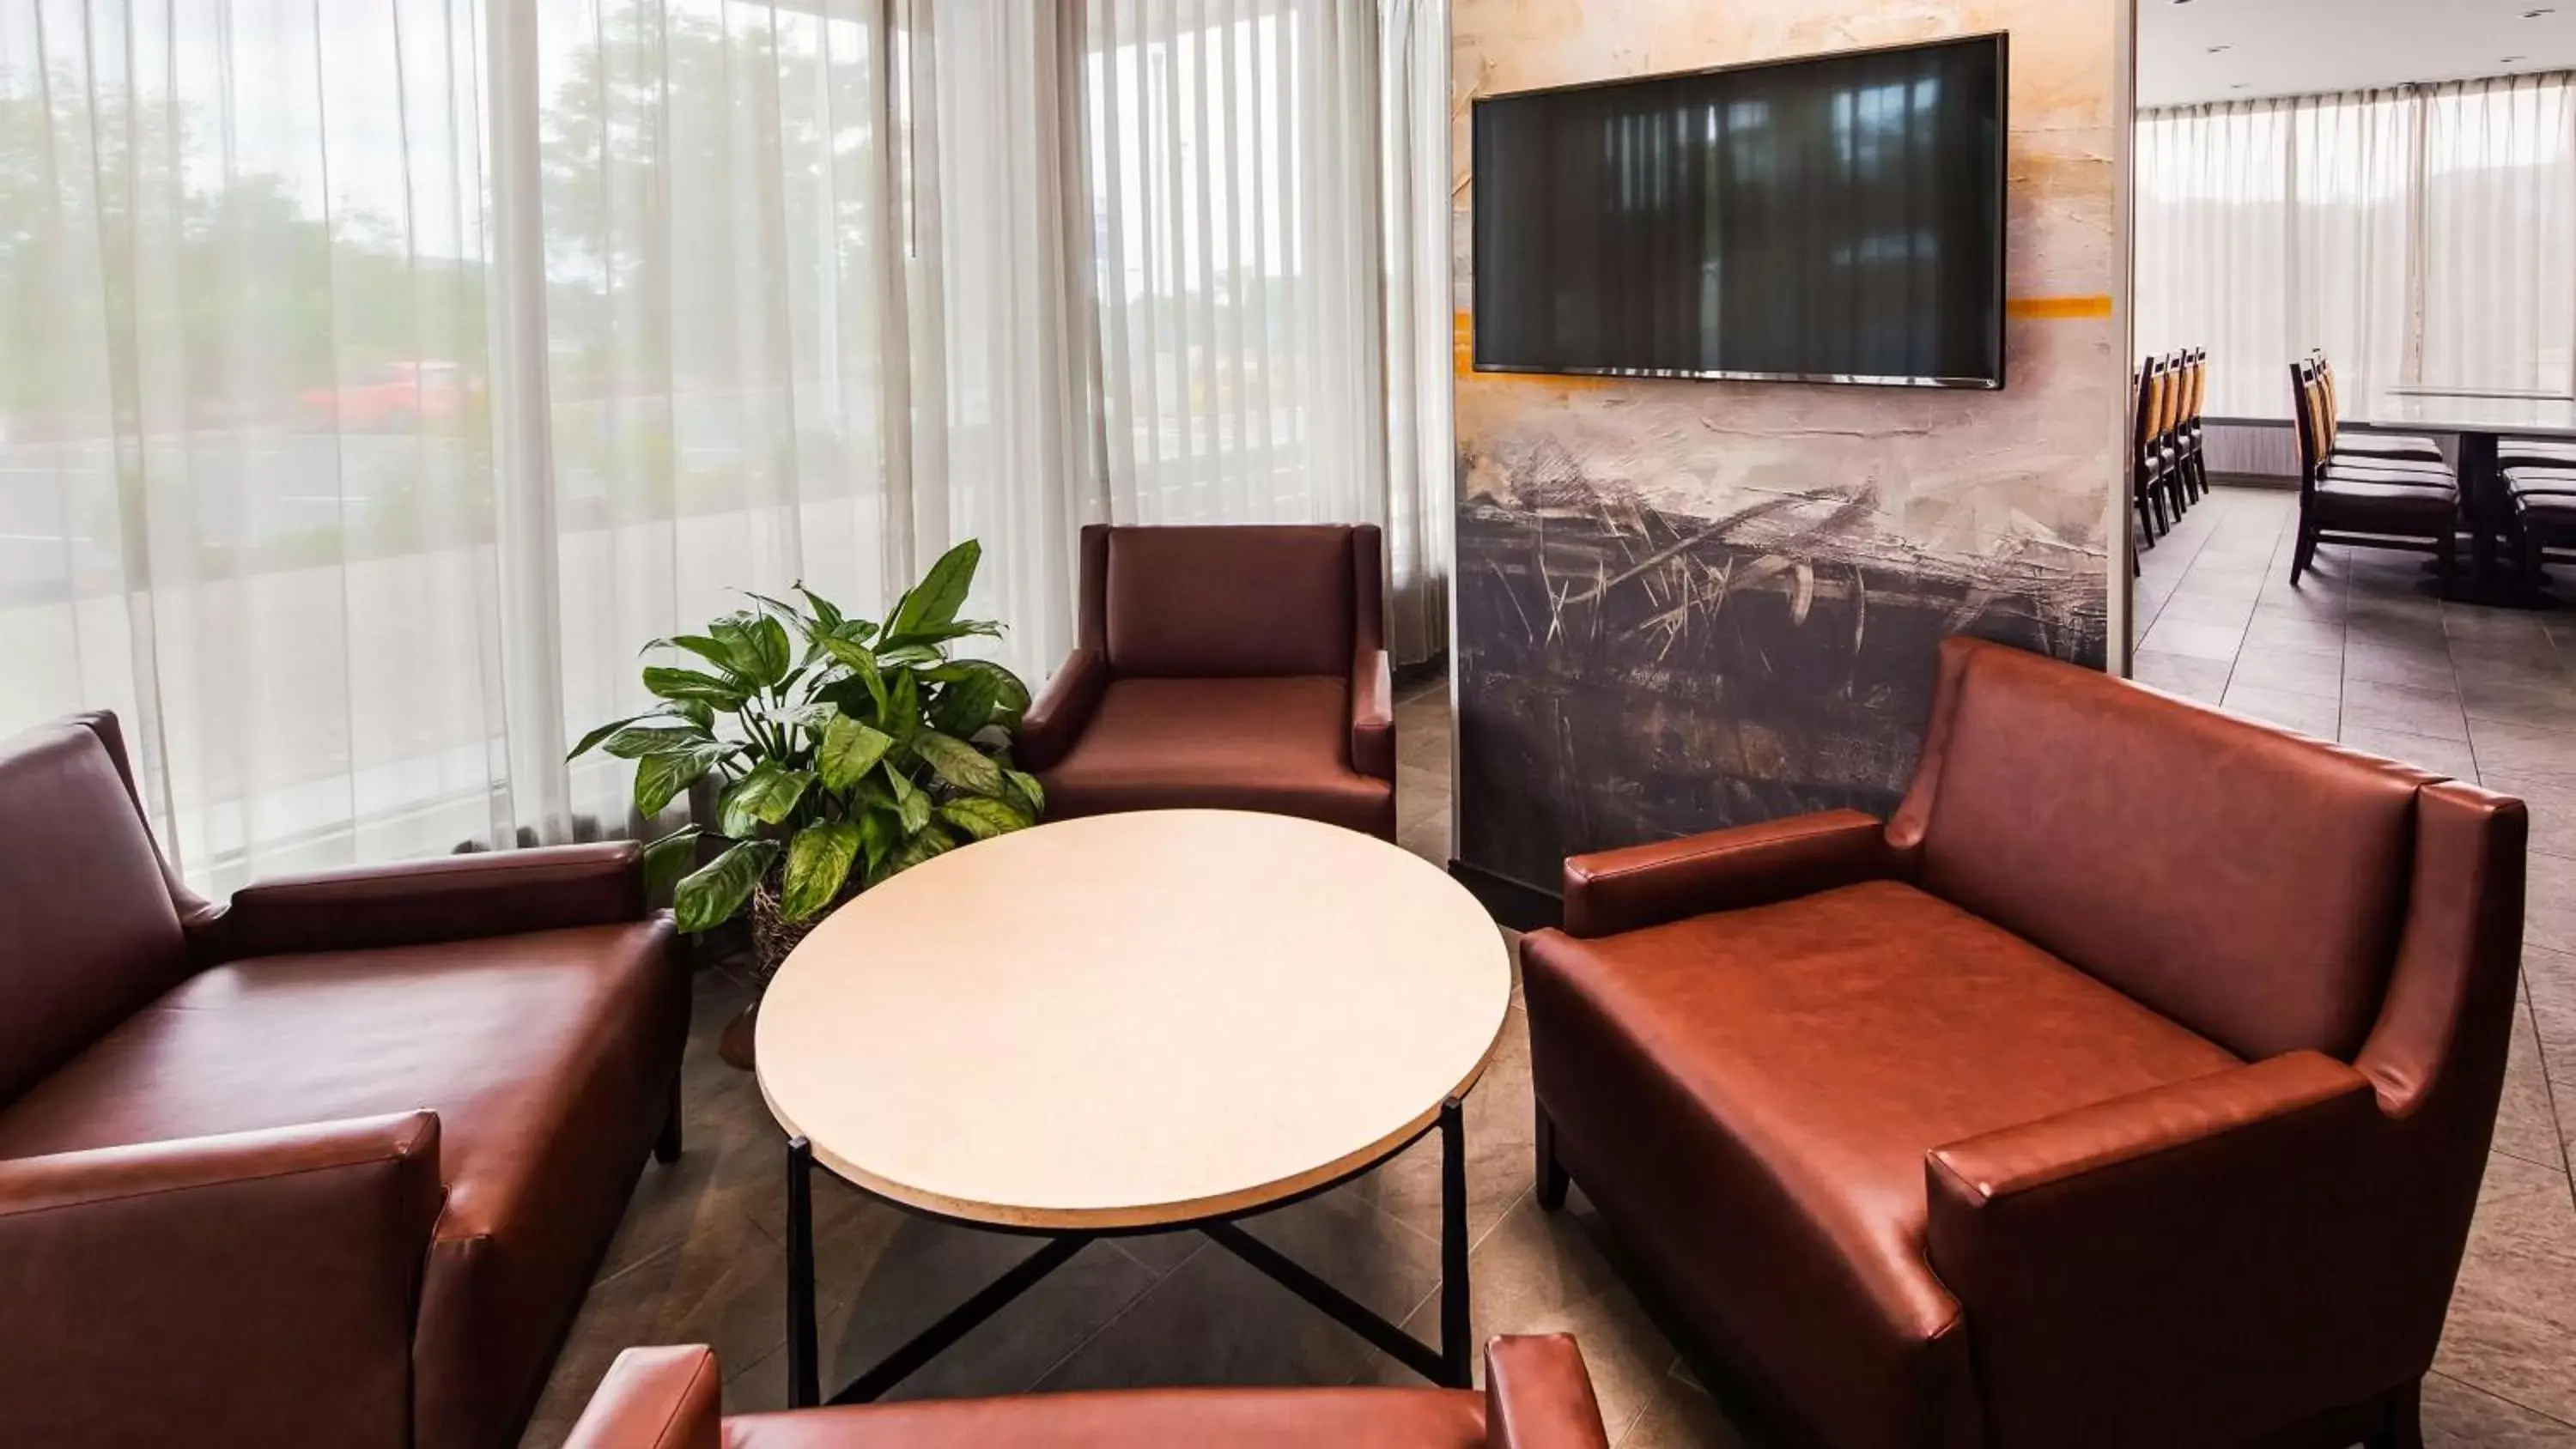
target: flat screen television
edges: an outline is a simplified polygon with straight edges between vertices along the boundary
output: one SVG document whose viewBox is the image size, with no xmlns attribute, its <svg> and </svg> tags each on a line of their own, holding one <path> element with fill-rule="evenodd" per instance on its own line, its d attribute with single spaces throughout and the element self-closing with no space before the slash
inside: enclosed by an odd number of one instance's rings
<svg viewBox="0 0 2576 1449">
<path fill-rule="evenodd" d="M 2007 45 L 2001 35 L 1480 98 L 1473 113 L 1473 358 L 1477 370 L 1989 388 L 2003 386 Z"/>
</svg>

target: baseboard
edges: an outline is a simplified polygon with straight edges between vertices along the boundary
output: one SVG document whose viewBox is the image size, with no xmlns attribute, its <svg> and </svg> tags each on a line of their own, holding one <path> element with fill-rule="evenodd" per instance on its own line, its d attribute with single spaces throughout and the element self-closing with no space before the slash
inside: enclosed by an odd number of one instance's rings
<svg viewBox="0 0 2576 1449">
<path fill-rule="evenodd" d="M 2211 485 L 2295 492 L 2298 481 L 2293 477 L 2270 474 L 2212 472 L 2209 476 Z"/>
<path fill-rule="evenodd" d="M 1470 891 L 1499 924 L 1514 930 L 1528 931 L 1561 926 L 1563 915 L 1562 900 L 1557 894 L 1502 876 L 1453 858 L 1448 865 L 1450 875 Z"/>
</svg>

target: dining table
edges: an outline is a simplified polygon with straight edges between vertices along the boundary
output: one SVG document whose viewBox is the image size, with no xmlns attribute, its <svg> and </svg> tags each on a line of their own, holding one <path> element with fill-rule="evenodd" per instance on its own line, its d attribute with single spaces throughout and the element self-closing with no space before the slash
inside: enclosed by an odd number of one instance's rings
<svg viewBox="0 0 2576 1449">
<path fill-rule="evenodd" d="M 2377 390 L 2343 413 L 2344 429 L 2446 435 L 2458 440 L 2453 461 L 2461 492 L 2463 514 L 2471 542 L 2471 570 L 2444 585 L 2445 597 L 2483 604 L 2528 607 L 2545 601 L 2529 597 L 2498 559 L 2498 543 L 2509 531 L 2511 508 L 2497 460 L 2502 439 L 2576 440 L 2576 399 L 2560 394 L 2400 385 Z"/>
</svg>

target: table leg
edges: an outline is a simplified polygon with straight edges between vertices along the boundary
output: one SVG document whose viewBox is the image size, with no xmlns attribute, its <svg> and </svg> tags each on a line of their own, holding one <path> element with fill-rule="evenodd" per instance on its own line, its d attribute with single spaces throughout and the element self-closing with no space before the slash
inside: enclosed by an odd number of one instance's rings
<svg viewBox="0 0 2576 1449">
<path fill-rule="evenodd" d="M 2498 440 L 2494 433 L 2461 433 L 2458 479 L 2470 526 L 2474 585 L 2481 596 L 2497 591 L 2501 582 L 2497 577 L 2495 540 L 2501 524 L 2501 480 L 2497 475 Z"/>
<path fill-rule="evenodd" d="M 805 1137 L 790 1138 L 787 1156 L 787 1358 L 789 1407 L 810 1409 L 820 1404 L 811 1201 L 812 1147 Z"/>
<path fill-rule="evenodd" d="M 1467 1196 L 1462 1104 L 1454 1096 L 1444 1103 L 1438 1123 L 1442 1146 L 1442 1240 L 1441 1351 L 1449 1387 L 1472 1388 L 1474 1359 L 1469 1281 L 1469 1240 L 1466 1205 Z"/>
</svg>

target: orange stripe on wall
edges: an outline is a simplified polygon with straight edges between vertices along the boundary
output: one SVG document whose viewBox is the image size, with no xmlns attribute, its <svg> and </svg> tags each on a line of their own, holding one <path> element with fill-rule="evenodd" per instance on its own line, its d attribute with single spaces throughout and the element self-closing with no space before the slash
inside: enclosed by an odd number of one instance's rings
<svg viewBox="0 0 2576 1449">
<path fill-rule="evenodd" d="M 2007 313 L 2012 318 L 2026 320 L 2076 320 L 2109 318 L 2114 310 L 2113 298 L 2107 295 L 2067 296 L 2010 298 L 2007 302 Z M 1461 377 L 1473 372 L 1473 325 L 1471 313 L 1460 311 L 1453 313 L 1453 369 Z M 1573 379 L 1552 379 L 1561 383 Z"/>
<path fill-rule="evenodd" d="M 2026 320 L 2059 320 L 2107 318 L 2113 314 L 2113 299 L 2107 295 L 2010 298 L 2006 303 L 2008 316 Z"/>
</svg>

